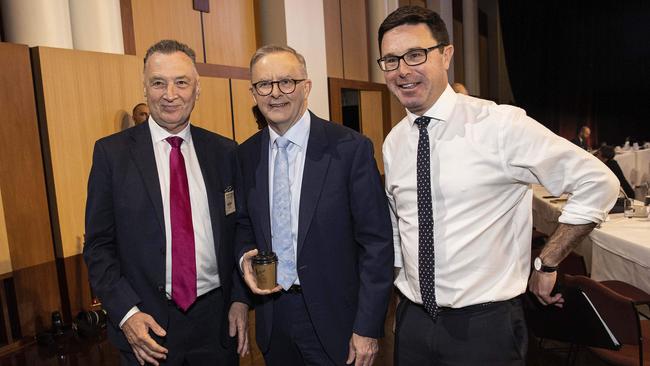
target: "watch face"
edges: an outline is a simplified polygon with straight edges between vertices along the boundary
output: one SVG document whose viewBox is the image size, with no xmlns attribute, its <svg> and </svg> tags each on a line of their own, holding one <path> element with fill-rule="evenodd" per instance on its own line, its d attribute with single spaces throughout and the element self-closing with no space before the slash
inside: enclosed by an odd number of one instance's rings
<svg viewBox="0 0 650 366">
<path fill-rule="evenodd" d="M 534 260 L 534 269 L 538 271 L 540 271 L 542 267 L 542 263 L 541 258 L 537 257 Z"/>
</svg>

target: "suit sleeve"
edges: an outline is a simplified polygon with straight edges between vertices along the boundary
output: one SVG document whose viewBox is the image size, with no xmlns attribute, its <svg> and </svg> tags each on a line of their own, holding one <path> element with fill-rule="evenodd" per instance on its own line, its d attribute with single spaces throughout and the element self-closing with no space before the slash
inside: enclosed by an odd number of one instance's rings
<svg viewBox="0 0 650 366">
<path fill-rule="evenodd" d="M 350 203 L 354 224 L 354 234 L 358 247 L 358 256 L 360 283 L 358 298 L 358 308 L 353 327 L 353 331 L 358 335 L 375 338 L 383 336 L 384 322 L 392 286 L 394 255 L 392 239 L 392 229 L 386 197 L 373 155 L 372 143 L 364 137 L 356 150 L 352 163 L 350 178 Z"/>
<path fill-rule="evenodd" d="M 231 302 L 241 302 L 253 307 L 252 294 L 244 282 L 242 277 L 241 268 L 239 264 L 240 259 L 244 252 L 250 249 L 244 244 L 242 254 L 239 254 L 242 249 L 238 244 L 240 226 L 239 221 L 242 217 L 242 211 L 245 205 L 243 201 L 244 198 L 242 186 L 243 182 L 239 161 L 236 153 L 234 153 L 233 164 L 233 171 L 235 175 L 235 198 L 237 222 L 235 227 L 234 256 L 235 269 L 234 269 L 232 274 L 233 280 L 232 289 Z M 245 230 L 243 230 L 241 236 L 243 238 L 248 237 Z M 250 231 L 250 223 L 248 220 L 248 228 Z M 247 239 L 242 239 L 244 243 L 245 243 Z"/>
<path fill-rule="evenodd" d="M 112 174 L 107 154 L 103 145 L 99 142 L 94 145 L 93 162 L 89 178 L 86 208 L 85 229 L 85 242 L 83 250 L 83 256 L 88 268 L 89 279 L 93 289 L 107 311 L 110 319 L 117 326 L 119 321 L 124 317 L 131 308 L 139 303 L 140 299 L 121 272 L 117 249 L 115 233 L 115 216 L 113 204 L 113 195 Z"/>
<path fill-rule="evenodd" d="M 243 275 L 240 264 L 241 259 L 246 252 L 257 248 L 257 247 L 251 221 L 248 212 L 248 208 L 246 198 L 246 193 L 244 188 L 245 184 L 244 180 L 243 167 L 241 163 L 241 157 L 238 153 L 237 172 L 237 178 L 236 197 L 238 198 L 236 203 L 237 211 L 236 213 L 237 217 L 235 241 L 235 264 L 240 274 Z"/>
</svg>

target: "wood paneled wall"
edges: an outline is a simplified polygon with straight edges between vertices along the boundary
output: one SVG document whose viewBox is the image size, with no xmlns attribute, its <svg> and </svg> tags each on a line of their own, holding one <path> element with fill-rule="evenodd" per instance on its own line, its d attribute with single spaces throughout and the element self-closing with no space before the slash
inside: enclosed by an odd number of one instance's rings
<svg viewBox="0 0 650 366">
<path fill-rule="evenodd" d="M 360 93 L 360 124 L 361 132 L 365 135 L 372 141 L 374 149 L 374 155 L 380 175 L 384 175 L 384 170 L 382 154 L 382 147 L 385 135 L 384 132 L 382 108 L 377 108 L 382 102 L 382 91 L 366 91 L 362 90 Z"/>
<path fill-rule="evenodd" d="M 143 96 L 140 57 L 40 47 L 33 50 L 39 66 L 35 71 L 39 76 L 39 103 L 43 104 L 40 119 L 46 163 L 49 167 L 48 176 L 51 191 L 50 200 L 53 204 L 51 215 L 54 221 L 55 240 L 58 257 L 67 257 L 81 253 L 84 238 L 84 212 L 88 173 L 91 167 L 93 147 L 96 140 L 121 130 L 123 117 Z"/>
<path fill-rule="evenodd" d="M 257 49 L 254 0 L 209 0 L 209 12 L 202 12 L 194 9 L 192 1 L 164 0 L 121 0 L 125 45 L 128 54 L 132 47 L 136 55 L 143 57 L 151 45 L 162 39 L 175 39 L 187 44 L 196 52 L 196 58 L 198 62 L 247 68 L 250 57 Z"/>
<path fill-rule="evenodd" d="M 254 104 L 250 89 L 250 80 L 231 80 L 231 87 L 233 99 L 233 117 L 235 132 L 235 139 L 239 144 L 247 140 L 247 139 L 258 131 L 257 124 L 252 114 L 251 109 Z"/>
<path fill-rule="evenodd" d="M 248 68 L 250 58 L 256 50 L 255 16 L 253 0 L 238 0 L 234 1 L 210 0 L 210 13 L 203 13 L 206 59 L 206 63 L 234 66 Z"/>
<path fill-rule="evenodd" d="M 49 214 L 37 120 L 29 49 L 23 45 L 0 43 L 0 93 L 0 108 L 3 112 L 3 127 L 0 133 L 0 183 L 2 214 L 6 238 L 0 240 L 6 242 L 12 273 L 10 274 L 13 285 L 11 291 L 4 293 L 8 297 L 13 297 L 18 306 L 18 312 L 10 314 L 14 337 L 33 334 L 48 327 L 50 323 L 50 313 L 61 308 Z M 8 260 L 3 256 L 2 261 Z"/>
<path fill-rule="evenodd" d="M 327 72 L 329 77 L 343 79 L 344 77 L 343 66 L 343 54 L 341 28 L 341 21 L 340 0 L 323 0 L 324 12 L 324 18 L 326 46 Z"/>
<path fill-rule="evenodd" d="M 184 43 L 193 48 L 196 53 L 197 61 L 203 61 L 204 59 L 201 23 L 201 13 L 192 9 L 192 1 L 166 0 L 127 0 L 131 4 L 136 55 L 143 57 L 150 46 L 162 39 L 175 39 Z"/>
<path fill-rule="evenodd" d="M 328 77 L 362 81 L 369 81 L 369 66 L 368 51 L 366 3 L 364 0 L 323 0 L 325 21 L 326 50 Z"/>
<path fill-rule="evenodd" d="M 2 198 L 2 190 L 0 186 L 0 276 L 11 273 L 12 269 L 7 232 L 5 217 L 4 206 Z"/>
<path fill-rule="evenodd" d="M 230 98 L 229 79 L 202 76 L 200 79 L 201 93 L 193 111 L 191 117 L 192 123 L 196 125 L 230 138 L 233 138 L 232 113 Z"/>
</svg>

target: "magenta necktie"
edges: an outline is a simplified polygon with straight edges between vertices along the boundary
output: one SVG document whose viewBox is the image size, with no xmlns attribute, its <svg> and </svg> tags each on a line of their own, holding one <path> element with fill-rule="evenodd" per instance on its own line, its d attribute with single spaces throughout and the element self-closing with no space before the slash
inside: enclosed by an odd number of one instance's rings
<svg viewBox="0 0 650 366">
<path fill-rule="evenodd" d="M 180 147 L 183 142 L 181 137 L 171 136 L 165 139 L 172 147 L 170 155 L 170 210 L 172 241 L 172 299 L 184 312 L 193 304 L 197 296 L 196 280 L 195 245 L 188 181 L 184 160 Z"/>
</svg>

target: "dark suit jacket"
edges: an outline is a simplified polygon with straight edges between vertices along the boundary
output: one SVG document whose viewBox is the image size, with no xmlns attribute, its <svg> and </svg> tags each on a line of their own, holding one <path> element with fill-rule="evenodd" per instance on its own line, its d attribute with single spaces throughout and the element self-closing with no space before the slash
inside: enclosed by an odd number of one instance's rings
<svg viewBox="0 0 650 366">
<path fill-rule="evenodd" d="M 583 139 L 579 139 L 581 138 L 577 136 L 575 138 L 571 140 L 571 142 L 585 150 L 589 151 L 590 147 L 587 141 Z"/>
<path fill-rule="evenodd" d="M 297 269 L 308 311 L 314 327 L 327 352 L 337 363 L 342 364 L 347 356 L 349 341 L 353 331 L 359 335 L 377 338 L 383 335 L 384 320 L 392 284 L 393 270 L 393 251 L 391 225 L 386 198 L 373 155 L 372 143 L 365 137 L 341 125 L 325 121 L 311 114 L 311 124 L 303 176 L 300 200 L 297 252 Z M 238 259 L 249 249 L 272 250 L 269 211 L 269 131 L 266 127 L 241 145 L 238 150 L 242 174 L 242 208 L 238 210 L 237 247 Z M 274 296 L 257 297 L 260 303 L 256 308 L 256 328 L 257 342 L 264 353 L 268 349 L 272 326 Z"/>
<path fill-rule="evenodd" d="M 93 289 L 107 311 L 110 322 L 108 327 L 109 337 L 121 350 L 131 349 L 119 327 L 119 323 L 126 313 L 135 305 L 142 311 L 152 316 L 164 329 L 168 325 L 168 301 L 165 294 L 165 254 L 166 248 L 162 198 L 149 126 L 144 123 L 137 126 L 99 140 L 95 144 L 92 166 L 89 179 L 86 209 L 86 230 L 83 254 L 88 267 L 89 277 Z M 227 305 L 231 296 L 234 266 L 233 240 L 236 214 L 225 216 L 224 189 L 234 185 L 237 175 L 236 144 L 232 141 L 200 128 L 191 126 L 192 139 L 205 183 L 221 284 Z M 246 302 L 240 276 L 236 273 L 236 280 L 234 300 Z M 224 313 L 222 332 L 227 330 L 226 317 Z M 224 306 L 226 312 L 230 306 Z"/>
<path fill-rule="evenodd" d="M 605 163 L 616 176 L 620 182 L 621 187 L 625 192 L 628 197 L 633 199 L 635 196 L 634 190 L 628 182 L 621 169 L 617 161 L 613 159 L 609 159 Z"/>
</svg>

